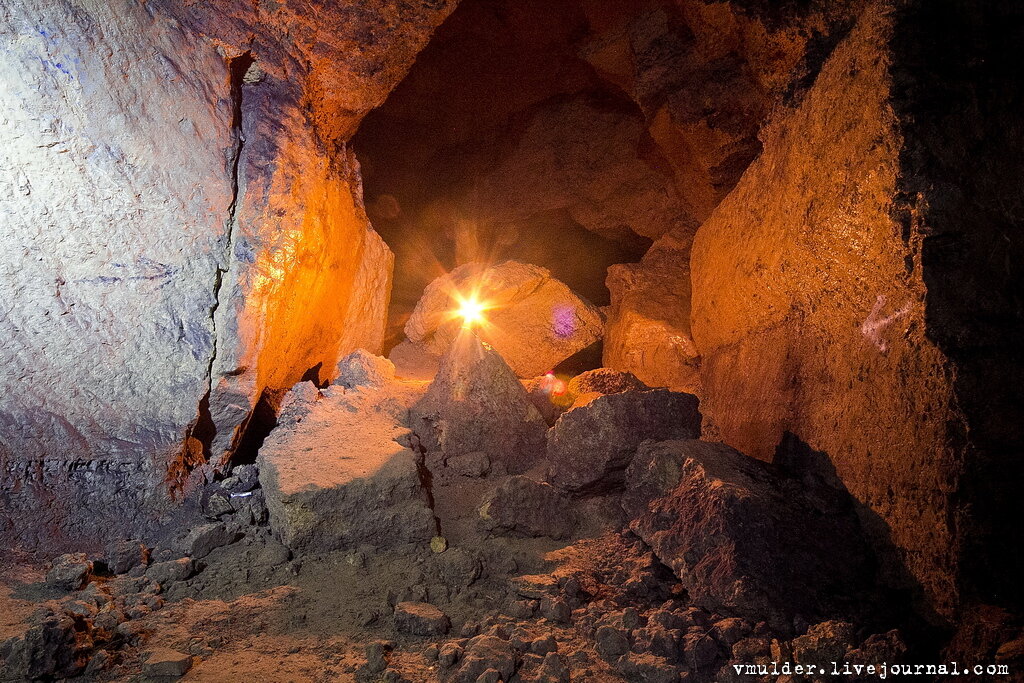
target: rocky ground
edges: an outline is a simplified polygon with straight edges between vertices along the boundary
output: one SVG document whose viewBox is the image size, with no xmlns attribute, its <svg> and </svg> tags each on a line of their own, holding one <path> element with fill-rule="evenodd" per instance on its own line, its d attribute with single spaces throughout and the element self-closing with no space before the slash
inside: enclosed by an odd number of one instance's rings
<svg viewBox="0 0 1024 683">
<path fill-rule="evenodd" d="M 254 464 L 240 464 L 209 482 L 160 540 L 119 542 L 101 556 L 65 555 L 43 568 L 9 557 L 0 588 L 2 680 L 389 681 L 686 681 L 777 680 L 772 676 L 736 676 L 731 665 L 778 661 L 880 663 L 907 657 L 914 624 L 877 604 L 896 604 L 877 589 L 856 518 L 838 491 L 811 480 L 800 481 L 720 444 L 700 441 L 701 417 L 693 396 L 649 389 L 630 376 L 602 369 L 583 374 L 569 383 L 567 399 L 552 403 L 551 382 L 520 382 L 493 350 L 464 332 L 431 383 L 398 379 L 389 361 L 359 352 L 342 361 L 340 377 L 329 387 L 301 384 L 284 399 L 278 423 Z"/>
</svg>

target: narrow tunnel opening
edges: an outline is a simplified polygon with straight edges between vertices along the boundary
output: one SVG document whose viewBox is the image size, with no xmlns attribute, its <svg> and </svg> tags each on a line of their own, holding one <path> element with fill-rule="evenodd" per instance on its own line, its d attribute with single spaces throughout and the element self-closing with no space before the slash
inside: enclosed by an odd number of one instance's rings
<svg viewBox="0 0 1024 683">
<path fill-rule="evenodd" d="M 497 264 L 511 259 L 549 269 L 552 276 L 597 307 L 610 304 L 606 270 L 610 265 L 639 261 L 656 237 L 690 220 L 674 189 L 671 170 L 650 137 L 641 109 L 619 86 L 603 78 L 579 53 L 595 19 L 581 3 L 511 2 L 507 0 L 466 0 L 447 19 L 387 101 L 365 118 L 352 142 L 362 168 L 366 209 L 375 228 L 395 254 L 394 280 L 384 354 L 404 338 L 403 327 L 428 284 L 438 276 L 470 261 Z M 567 359 L 558 369 L 577 372 L 601 365 L 601 342 Z"/>
</svg>

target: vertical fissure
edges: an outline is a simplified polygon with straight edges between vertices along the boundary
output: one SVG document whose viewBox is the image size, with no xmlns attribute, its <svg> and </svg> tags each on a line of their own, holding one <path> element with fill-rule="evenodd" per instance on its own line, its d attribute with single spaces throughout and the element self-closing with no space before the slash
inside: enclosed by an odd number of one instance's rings
<svg viewBox="0 0 1024 683">
<path fill-rule="evenodd" d="M 225 220 L 225 246 L 215 268 L 210 311 L 212 346 L 206 373 L 207 389 L 197 408 L 197 416 L 188 429 L 179 461 L 172 464 L 168 472 L 172 496 L 180 493 L 189 474 L 198 466 L 212 459 L 211 449 L 217 430 L 210 408 L 219 341 L 217 314 L 221 304 L 222 288 L 231 268 L 236 239 L 236 216 L 240 187 L 239 175 L 240 163 L 245 142 L 243 127 L 243 86 L 246 75 L 255 61 L 248 51 L 228 61 L 229 87 L 232 109 L 230 125 L 232 141 L 228 163 L 231 195 Z"/>
</svg>

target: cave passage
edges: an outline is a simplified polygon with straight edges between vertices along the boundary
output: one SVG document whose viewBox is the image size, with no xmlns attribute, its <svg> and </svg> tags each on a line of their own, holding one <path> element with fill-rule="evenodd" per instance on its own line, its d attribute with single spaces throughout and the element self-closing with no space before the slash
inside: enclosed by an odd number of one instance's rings
<svg viewBox="0 0 1024 683">
<path fill-rule="evenodd" d="M 669 205 L 673 194 L 666 166 L 647 132 L 639 108 L 620 88 L 599 77 L 593 67 L 578 55 L 578 41 L 588 33 L 589 19 L 579 2 L 511 2 L 467 0 L 447 19 L 387 101 L 365 118 L 352 142 L 362 167 L 366 208 L 373 224 L 396 255 L 386 352 L 401 339 L 401 328 L 430 280 L 471 260 L 494 264 L 510 259 L 541 266 L 596 306 L 609 304 L 606 271 L 611 264 L 638 261 L 656 236 L 681 219 L 671 206 L 640 208 L 628 194 L 661 194 L 663 204 Z"/>
</svg>

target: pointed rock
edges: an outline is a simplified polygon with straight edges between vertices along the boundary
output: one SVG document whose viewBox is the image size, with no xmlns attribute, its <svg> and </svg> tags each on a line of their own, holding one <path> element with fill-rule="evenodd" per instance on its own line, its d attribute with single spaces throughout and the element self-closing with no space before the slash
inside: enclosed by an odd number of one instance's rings
<svg viewBox="0 0 1024 683">
<path fill-rule="evenodd" d="M 442 452 L 449 457 L 476 452 L 485 452 L 493 464 L 503 464 L 508 472 L 523 472 L 544 452 L 547 424 L 530 400 L 520 381 L 498 353 L 469 330 L 462 330 L 442 361 L 440 367 L 424 398 L 412 410 L 413 428 L 427 449 Z"/>
</svg>

